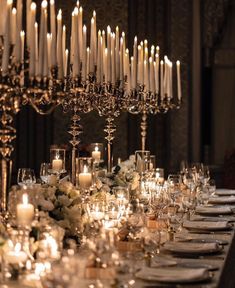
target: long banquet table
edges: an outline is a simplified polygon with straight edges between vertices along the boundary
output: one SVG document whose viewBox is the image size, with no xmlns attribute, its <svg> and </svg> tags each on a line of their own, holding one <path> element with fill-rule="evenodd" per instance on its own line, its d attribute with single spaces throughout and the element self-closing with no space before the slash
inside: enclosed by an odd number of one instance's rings
<svg viewBox="0 0 235 288">
<path fill-rule="evenodd" d="M 212 277 L 210 281 L 204 283 L 192 284 L 167 284 L 145 281 L 135 278 L 135 276 L 127 273 L 118 273 L 117 276 L 118 281 L 116 286 L 111 286 L 111 280 L 102 280 L 102 286 L 95 286 L 95 279 L 78 279 L 78 286 L 71 286 L 71 288 L 100 287 L 119 287 L 126 288 L 130 287 L 141 288 L 162 287 L 169 288 L 193 287 L 200 288 L 235 288 L 235 248 L 234 225 L 231 230 L 210 232 L 202 232 L 198 233 L 189 231 L 184 228 L 175 234 L 174 241 L 179 241 L 185 239 L 193 239 L 202 238 L 209 241 L 217 239 L 226 241 L 228 244 L 223 246 L 223 248 L 220 253 L 206 255 L 204 256 L 183 258 L 170 253 L 164 250 L 164 245 L 160 252 L 160 257 L 164 257 L 167 259 L 175 260 L 179 264 L 187 263 L 187 265 L 197 266 L 206 265 L 214 266 L 216 269 L 210 272 Z M 10 288 L 17 287 L 25 288 L 29 287 L 42 288 L 48 288 L 38 281 L 33 283 L 9 282 L 6 286 L 0 285 L 1 288 L 6 287 Z M 235 223 L 234 213 L 230 215 L 221 216 L 216 216 L 215 221 L 225 218 L 231 223 Z M 235 208 L 235 206 L 228 205 L 233 208 Z M 132 279 L 132 282 L 128 281 Z"/>
</svg>

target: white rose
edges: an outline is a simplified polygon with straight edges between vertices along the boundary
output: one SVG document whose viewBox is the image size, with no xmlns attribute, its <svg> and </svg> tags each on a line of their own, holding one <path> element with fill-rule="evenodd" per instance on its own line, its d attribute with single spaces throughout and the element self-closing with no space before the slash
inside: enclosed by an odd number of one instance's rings
<svg viewBox="0 0 235 288">
<path fill-rule="evenodd" d="M 72 183 L 68 181 L 63 181 L 65 182 L 60 183 L 58 187 L 59 190 L 67 194 L 71 192 L 72 189 L 73 191 L 74 187 Z"/>
</svg>

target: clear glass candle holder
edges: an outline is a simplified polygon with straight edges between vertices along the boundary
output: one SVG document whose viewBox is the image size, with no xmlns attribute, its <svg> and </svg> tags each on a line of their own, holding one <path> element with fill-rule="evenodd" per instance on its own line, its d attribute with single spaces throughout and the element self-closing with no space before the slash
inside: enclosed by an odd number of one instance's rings
<svg viewBox="0 0 235 288">
<path fill-rule="evenodd" d="M 155 170 L 154 168 L 153 177 L 156 181 L 157 183 L 162 184 L 163 184 L 164 180 L 164 169 L 162 168 L 156 168 Z"/>
<path fill-rule="evenodd" d="M 140 174 L 145 172 L 145 171 L 149 170 L 150 160 L 150 151 L 142 150 L 139 150 L 135 151 L 135 159 L 136 171 L 140 173 Z"/>
<path fill-rule="evenodd" d="M 93 161 L 92 157 L 79 157 L 77 160 L 77 165 L 76 169 L 77 173 L 77 185 L 81 188 L 87 190 L 92 186 L 93 172 Z"/>
<path fill-rule="evenodd" d="M 149 170 L 151 170 L 151 171 L 156 168 L 156 156 L 154 155 L 150 155 L 150 159 Z"/>
<path fill-rule="evenodd" d="M 65 149 L 57 148 L 51 148 L 50 151 L 50 159 L 52 172 L 55 173 L 60 174 L 66 172 L 65 165 L 65 155 L 66 151 Z"/>
<path fill-rule="evenodd" d="M 94 163 L 100 163 L 103 159 L 104 150 L 103 143 L 91 143 L 90 146 L 90 150 L 91 156 L 93 160 Z"/>
</svg>

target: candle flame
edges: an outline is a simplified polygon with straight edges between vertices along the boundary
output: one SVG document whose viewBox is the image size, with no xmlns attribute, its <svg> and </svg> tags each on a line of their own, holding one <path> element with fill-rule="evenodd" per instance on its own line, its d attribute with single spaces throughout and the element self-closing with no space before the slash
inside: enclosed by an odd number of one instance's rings
<svg viewBox="0 0 235 288">
<path fill-rule="evenodd" d="M 16 8 L 13 8 L 12 10 L 12 14 L 16 15 L 17 11 Z"/>
<path fill-rule="evenodd" d="M 47 8 L 47 4 L 48 4 L 46 0 L 43 0 L 41 6 L 44 10 L 45 9 Z"/>
<path fill-rule="evenodd" d="M 88 168 L 85 164 L 84 166 L 83 173 L 87 173 L 88 172 Z"/>
<path fill-rule="evenodd" d="M 13 0 L 7 0 L 7 5 L 11 6 L 13 4 Z"/>
<path fill-rule="evenodd" d="M 55 1 L 54 0 L 50 0 L 50 5 L 54 5 Z"/>
<path fill-rule="evenodd" d="M 57 16 L 57 20 L 61 21 L 62 19 L 62 10 L 60 9 Z"/>
<path fill-rule="evenodd" d="M 36 3 L 34 2 L 32 2 L 30 7 L 31 9 L 31 11 L 35 11 L 36 9 Z"/>
<path fill-rule="evenodd" d="M 28 196 L 25 192 L 22 197 L 22 203 L 25 205 L 29 204 L 28 203 Z"/>
<path fill-rule="evenodd" d="M 74 10 L 74 15 L 77 16 L 78 16 L 79 11 L 78 7 L 75 7 Z"/>
<path fill-rule="evenodd" d="M 99 152 L 99 149 L 97 145 L 95 148 L 96 153 L 98 150 Z"/>
<path fill-rule="evenodd" d="M 180 61 L 178 59 L 176 62 L 177 67 L 178 66 L 180 65 Z"/>
<path fill-rule="evenodd" d="M 96 16 L 96 11 L 94 9 L 93 14 L 94 19 Z"/>
</svg>

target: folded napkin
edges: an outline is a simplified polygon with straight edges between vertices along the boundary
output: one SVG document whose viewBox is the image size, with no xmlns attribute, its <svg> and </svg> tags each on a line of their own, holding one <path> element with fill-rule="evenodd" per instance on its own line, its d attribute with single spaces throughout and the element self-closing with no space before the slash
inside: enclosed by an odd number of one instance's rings
<svg viewBox="0 0 235 288">
<path fill-rule="evenodd" d="M 217 231 L 224 230 L 230 228 L 230 226 L 228 223 L 228 221 L 220 221 L 216 222 L 210 221 L 186 221 L 183 223 L 183 227 L 187 229 L 192 230 Z"/>
<path fill-rule="evenodd" d="M 154 257 L 153 257 L 151 262 L 151 266 L 152 268 L 155 267 L 164 267 L 175 266 L 177 265 L 177 261 L 171 258 L 165 257 L 167 256 L 162 257 L 158 255 Z"/>
<path fill-rule="evenodd" d="M 230 196 L 235 195 L 235 190 L 227 189 L 217 189 L 215 193 L 216 195 L 223 196 Z"/>
<path fill-rule="evenodd" d="M 199 214 L 210 214 L 208 215 L 213 214 L 219 215 L 226 214 L 231 214 L 232 212 L 231 208 L 229 207 L 223 207 L 207 206 L 200 206 L 196 207 L 196 208 L 195 212 Z"/>
<path fill-rule="evenodd" d="M 169 242 L 171 241 L 164 243 L 164 249 L 168 250 L 168 251 L 176 253 L 191 254 L 196 254 L 196 255 L 212 253 L 217 252 L 220 248 L 218 244 L 213 242 L 214 243 L 186 242 Z"/>
<path fill-rule="evenodd" d="M 142 279 L 142 280 L 153 281 L 169 283 L 185 283 L 196 282 L 208 279 L 209 275 L 208 270 L 204 268 L 193 268 L 175 267 L 153 268 L 144 267 L 139 271 L 136 273 L 136 277 Z"/>
<path fill-rule="evenodd" d="M 235 203 L 235 196 L 223 196 L 219 197 L 213 197 L 209 198 L 208 203 L 215 204 L 230 204 Z"/>
</svg>

